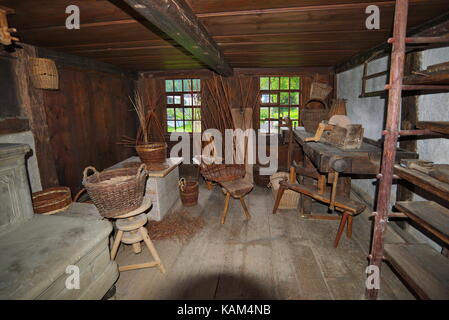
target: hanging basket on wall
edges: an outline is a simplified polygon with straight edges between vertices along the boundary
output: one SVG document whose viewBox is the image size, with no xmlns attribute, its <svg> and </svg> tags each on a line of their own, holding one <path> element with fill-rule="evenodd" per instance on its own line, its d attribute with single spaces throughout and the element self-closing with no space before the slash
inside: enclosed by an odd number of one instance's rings
<svg viewBox="0 0 449 320">
<path fill-rule="evenodd" d="M 53 60 L 42 58 L 29 58 L 30 77 L 34 87 L 40 89 L 50 89 L 55 90 L 59 89 L 59 77 L 57 68 L 55 63 Z"/>
</svg>

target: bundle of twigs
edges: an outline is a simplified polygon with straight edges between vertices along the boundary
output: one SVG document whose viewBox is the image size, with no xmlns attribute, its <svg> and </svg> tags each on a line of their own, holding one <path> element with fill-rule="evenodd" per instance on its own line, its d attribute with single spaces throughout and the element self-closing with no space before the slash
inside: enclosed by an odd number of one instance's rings
<svg viewBox="0 0 449 320">
<path fill-rule="evenodd" d="M 203 109 L 204 117 L 204 125 L 206 129 L 211 128 L 217 129 L 222 132 L 226 129 L 234 129 L 233 117 L 231 112 L 232 104 L 231 102 L 232 92 L 229 80 L 225 80 L 220 76 L 214 75 L 212 78 L 205 81 L 205 86 L 207 90 L 206 94 L 208 101 L 208 107 Z"/>
<path fill-rule="evenodd" d="M 247 120 L 249 120 L 250 127 L 252 127 L 252 118 L 250 119 L 245 119 L 246 113 L 244 112 L 244 108 L 252 108 L 252 115 L 259 105 L 260 97 L 260 91 L 258 86 L 259 84 L 257 77 L 250 77 L 238 76 L 238 80 L 239 84 L 241 100 L 240 110 L 243 115 L 242 122 L 239 127 L 243 127 Z M 244 83 L 246 85 L 246 89 L 245 87 Z"/>
<path fill-rule="evenodd" d="M 139 89 L 135 89 L 134 98 L 129 97 L 134 110 L 138 116 L 139 124 L 139 128 L 135 139 L 124 135 L 118 144 L 121 144 L 130 147 L 134 147 L 138 145 L 150 143 L 152 141 L 164 142 L 163 130 L 155 111 L 157 106 L 162 98 L 162 94 L 156 99 L 148 99 L 148 108 L 145 103 L 144 98 Z M 160 139 L 156 138 L 155 130 L 159 133 Z"/>
<path fill-rule="evenodd" d="M 204 227 L 204 220 L 200 217 L 190 217 L 187 211 L 176 211 L 168 215 L 161 221 L 150 221 L 147 226 L 151 239 L 156 240 L 174 239 L 183 242 L 185 242 L 191 238 L 199 231 Z"/>
</svg>

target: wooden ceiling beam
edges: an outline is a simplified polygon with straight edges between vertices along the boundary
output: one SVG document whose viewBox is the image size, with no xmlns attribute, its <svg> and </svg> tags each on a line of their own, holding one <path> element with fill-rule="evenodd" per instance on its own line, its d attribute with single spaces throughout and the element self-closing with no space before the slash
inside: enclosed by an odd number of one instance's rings
<svg viewBox="0 0 449 320">
<path fill-rule="evenodd" d="M 158 28 L 189 52 L 200 61 L 222 76 L 229 76 L 233 74 L 232 68 L 226 61 L 225 57 L 216 43 L 199 20 L 188 4 L 183 0 L 122 0 L 127 3 L 132 10 L 136 12 Z"/>
<path fill-rule="evenodd" d="M 336 4 L 318 5 L 300 6 L 296 7 L 274 8 L 260 9 L 242 10 L 228 11 L 218 12 L 198 13 L 197 16 L 199 18 L 222 17 L 233 16 L 250 15 L 271 14 L 276 14 L 300 12 L 325 11 L 341 10 L 356 9 L 365 9 L 369 5 L 376 5 L 380 7 L 391 7 L 395 5 L 395 1 L 381 1 L 369 3 L 352 3 Z M 429 1 L 427 0 L 409 0 L 410 4 L 417 3 L 421 3 Z"/>
</svg>

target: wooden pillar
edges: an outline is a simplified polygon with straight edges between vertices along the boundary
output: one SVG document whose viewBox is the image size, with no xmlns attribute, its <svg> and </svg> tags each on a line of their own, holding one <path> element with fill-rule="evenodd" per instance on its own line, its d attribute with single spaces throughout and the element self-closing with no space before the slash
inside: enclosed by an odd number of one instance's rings
<svg viewBox="0 0 449 320">
<path fill-rule="evenodd" d="M 28 59 L 31 57 L 37 57 L 36 49 L 30 45 L 20 44 L 24 49 L 17 49 L 13 55 L 17 58 L 14 63 L 14 71 L 16 78 L 16 84 L 19 102 L 23 112 L 29 120 L 29 124 L 35 140 L 35 148 L 42 185 L 43 189 L 59 185 L 54 159 L 49 137 L 46 114 L 42 89 L 35 89 L 32 84 L 29 78 Z"/>
</svg>

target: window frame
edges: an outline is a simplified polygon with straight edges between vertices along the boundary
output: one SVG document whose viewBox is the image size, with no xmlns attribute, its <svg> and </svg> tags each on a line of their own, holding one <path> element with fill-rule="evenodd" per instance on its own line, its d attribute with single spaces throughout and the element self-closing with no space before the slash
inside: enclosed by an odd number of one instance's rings
<svg viewBox="0 0 449 320">
<path fill-rule="evenodd" d="M 202 89 L 201 78 L 193 76 L 191 77 L 172 77 L 164 79 L 165 109 L 165 116 L 166 134 L 174 133 L 172 132 L 189 134 L 202 132 Z M 175 82 L 177 81 L 182 81 L 182 86 L 181 91 L 176 91 Z M 167 92 L 167 82 L 172 81 L 172 90 Z M 192 131 L 186 131 L 186 123 L 191 122 Z M 191 117 L 186 119 L 186 109 L 191 109 Z M 168 113 L 169 109 L 173 109 L 173 119 L 169 119 L 169 115 Z M 182 119 L 178 119 L 177 110 L 182 109 Z M 185 81 L 190 81 L 190 90 L 186 90 Z M 169 131 L 169 122 L 173 122 L 174 131 Z M 194 85 L 194 80 L 198 81 L 199 90 L 195 90 Z M 195 122 L 199 123 L 200 131 L 195 131 Z M 190 106 L 186 100 L 186 95 L 190 95 L 191 99 Z M 194 104 L 195 99 L 193 95 L 197 95 L 197 99 L 199 99 L 199 104 Z M 179 104 L 175 104 L 176 97 L 180 97 Z M 172 97 L 172 103 L 169 103 L 169 97 Z M 178 122 L 182 122 L 182 126 L 178 126 Z M 183 131 L 178 131 L 181 127 Z M 199 118 L 197 112 L 199 111 Z"/>
<path fill-rule="evenodd" d="M 302 102 L 302 89 L 303 77 L 298 74 L 283 74 L 279 75 L 259 75 L 259 95 L 260 93 L 258 116 L 257 121 L 258 125 L 258 129 L 261 129 L 261 124 L 267 122 L 267 120 L 263 120 L 261 117 L 262 108 L 268 108 L 268 118 L 263 118 L 266 119 L 273 119 L 272 114 L 272 108 L 277 108 L 278 119 L 281 120 L 281 108 L 288 108 L 288 117 L 291 116 L 292 109 L 297 108 L 298 118 L 292 120 L 294 126 L 298 126 L 300 121 L 300 113 Z M 268 120 L 268 129 L 261 132 L 266 134 L 281 133 L 281 127 L 277 124 L 277 132 L 273 131 L 271 124 L 272 121 Z M 288 93 L 289 104 L 281 104 L 281 93 Z M 298 78 L 298 89 L 290 89 L 291 85 L 291 78 Z M 288 89 L 281 89 L 281 78 L 288 78 Z M 262 78 L 268 78 L 268 89 L 262 89 Z M 277 85 L 278 89 L 272 89 L 272 78 L 278 78 Z M 297 104 L 292 104 L 292 93 L 298 93 Z M 262 102 L 264 95 L 268 95 L 269 102 L 264 103 Z M 276 102 L 271 101 L 271 96 L 276 96 Z"/>
</svg>

